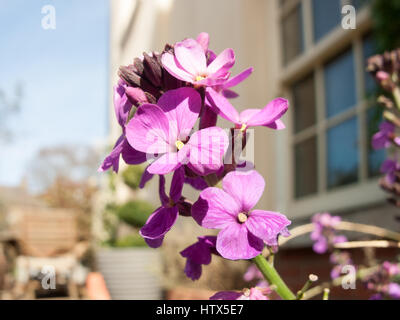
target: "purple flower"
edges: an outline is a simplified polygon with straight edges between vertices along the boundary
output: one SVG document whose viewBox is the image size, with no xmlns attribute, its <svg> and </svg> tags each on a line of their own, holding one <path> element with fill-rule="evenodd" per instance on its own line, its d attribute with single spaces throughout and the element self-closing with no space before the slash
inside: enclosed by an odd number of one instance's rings
<svg viewBox="0 0 400 320">
<path fill-rule="evenodd" d="M 392 298 L 396 299 L 400 299 L 400 285 L 396 283 L 390 283 L 388 286 L 387 290 L 387 294 Z"/>
<path fill-rule="evenodd" d="M 212 253 L 216 253 L 215 247 L 216 245 L 216 236 L 204 236 L 202 237 L 198 237 L 198 242 L 197 242 L 180 252 L 181 256 L 187 259 L 184 272 L 187 276 L 193 280 L 196 280 L 200 278 L 202 271 L 202 265 L 208 265 L 211 261 L 211 257 Z"/>
<path fill-rule="evenodd" d="M 396 263 L 391 263 L 387 261 L 385 261 L 382 265 L 383 268 L 390 277 L 391 277 L 395 276 L 400 275 L 400 268 L 398 264 Z"/>
<path fill-rule="evenodd" d="M 314 227 L 314 229 L 309 237 L 314 241 L 313 250 L 319 254 L 323 254 L 328 251 L 331 245 L 338 243 L 347 242 L 347 237 L 340 235 L 336 235 L 336 226 L 341 222 L 341 218 L 338 216 L 332 216 L 328 213 L 318 213 L 313 216 L 312 220 Z"/>
<path fill-rule="evenodd" d="M 400 164 L 395 160 L 390 159 L 386 159 L 383 163 L 381 167 L 381 172 L 386 174 L 385 179 L 387 183 L 391 185 L 392 184 L 396 181 L 396 176 L 397 176 L 396 172 L 400 170 Z"/>
<path fill-rule="evenodd" d="M 291 222 L 283 215 L 279 213 L 260 210 L 252 210 L 260 198 L 264 190 L 265 184 L 264 180 L 260 174 L 253 170 L 246 172 L 240 172 L 234 171 L 227 174 L 223 180 L 222 185 L 222 189 L 210 187 L 202 191 L 198 200 L 192 207 L 192 215 L 199 225 L 209 229 L 221 229 L 217 237 L 216 249 L 224 258 L 233 260 L 244 259 L 251 259 L 260 254 L 264 246 L 264 242 L 270 245 L 276 245 L 278 236 L 281 232 L 285 231 L 287 227 Z"/>
<path fill-rule="evenodd" d="M 146 161 L 146 154 L 138 151 L 132 148 L 127 141 L 125 137 L 125 125 L 127 121 L 128 117 L 133 105 L 129 100 L 126 94 L 127 86 L 124 81 L 120 79 L 117 86 L 114 87 L 114 108 L 116 117 L 123 131 L 122 135 L 118 139 L 111 152 L 105 159 L 102 164 L 98 170 L 99 172 L 103 172 L 107 170 L 112 167 L 115 172 L 118 172 L 119 168 L 119 160 L 121 153 L 124 160 L 127 164 L 138 164 L 142 163 Z"/>
<path fill-rule="evenodd" d="M 279 98 L 275 99 L 262 109 L 248 109 L 243 111 L 239 114 L 237 111 L 226 98 L 211 88 L 206 88 L 206 100 L 211 109 L 225 119 L 235 124 L 235 127 L 244 131 L 249 127 L 264 126 L 278 130 L 284 129 L 286 127 L 280 119 L 287 111 L 289 105 L 287 99 Z"/>
<path fill-rule="evenodd" d="M 152 174 L 168 174 L 186 163 L 196 174 L 205 175 L 217 171 L 222 165 L 223 157 L 229 144 L 228 136 L 221 128 L 213 127 L 197 131 L 190 138 L 189 135 L 199 115 L 202 103 L 199 93 L 190 87 L 167 91 L 158 101 L 158 105 L 148 104 L 142 105 L 127 125 L 127 139 L 131 146 L 139 151 L 151 154 L 158 154 L 158 158 L 147 168 L 148 172 Z"/>
<path fill-rule="evenodd" d="M 214 295 L 209 299 L 211 300 L 269 300 L 267 296 L 264 293 L 264 291 L 268 291 L 269 294 L 269 290 L 265 290 L 257 287 L 249 289 L 244 289 L 243 292 L 229 291 L 225 291 L 219 292 Z"/>
<path fill-rule="evenodd" d="M 178 205 L 181 200 L 182 189 L 184 182 L 184 171 L 182 167 L 181 169 L 176 170 L 172 179 L 169 196 L 166 195 L 165 190 L 165 180 L 163 176 L 160 176 L 159 192 L 162 205 L 151 214 L 146 223 L 141 229 L 140 232 L 141 236 L 145 239 L 149 246 L 155 248 L 161 246 L 165 234 L 170 230 L 177 220 L 179 212 Z"/>
<path fill-rule="evenodd" d="M 372 141 L 372 145 L 375 150 L 387 148 L 389 148 L 393 141 L 396 145 L 400 146 L 400 139 L 399 137 L 395 137 L 395 125 L 388 121 L 383 121 L 380 126 L 380 130 L 373 136 Z"/>
<path fill-rule="evenodd" d="M 214 58 L 211 63 L 207 64 L 208 39 L 203 34 L 198 41 L 191 39 L 186 39 L 181 42 L 176 43 L 174 47 L 174 55 L 168 52 L 163 54 L 161 60 L 164 68 L 172 75 L 178 79 L 191 83 L 196 86 L 212 86 L 224 84 L 228 79 L 230 75 L 230 70 L 233 66 L 235 62 L 235 57 L 232 49 L 226 49 L 219 55 Z"/>
</svg>

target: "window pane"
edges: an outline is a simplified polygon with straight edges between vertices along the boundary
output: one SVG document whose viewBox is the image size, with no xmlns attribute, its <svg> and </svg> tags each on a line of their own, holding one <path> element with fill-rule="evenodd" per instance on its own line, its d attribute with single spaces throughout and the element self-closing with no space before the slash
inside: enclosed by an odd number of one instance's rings
<svg viewBox="0 0 400 320">
<path fill-rule="evenodd" d="M 383 150 L 373 150 L 371 143 L 372 137 L 379 129 L 379 125 L 382 120 L 382 108 L 378 107 L 373 107 L 368 110 L 367 114 L 368 128 L 367 132 L 368 158 L 368 176 L 373 177 L 377 176 L 381 174 L 380 169 L 381 165 L 385 159 L 387 153 Z"/>
<path fill-rule="evenodd" d="M 327 34 L 339 24 L 341 20 L 341 0 L 313 0 L 312 3 L 313 8 L 314 28 L 314 41 L 317 42 L 324 36 Z"/>
<path fill-rule="evenodd" d="M 325 85 L 325 93 L 327 116 L 330 117 L 334 116 L 356 105 L 356 97 L 355 74 L 353 55 L 353 51 L 349 50 L 344 53 L 326 65 L 324 73 Z"/>
<path fill-rule="evenodd" d="M 294 111 L 294 115 L 295 133 L 299 132 L 315 124 L 316 120 L 316 108 L 315 95 L 314 74 L 310 75 L 293 86 Z"/>
<path fill-rule="evenodd" d="M 301 8 L 301 2 L 290 14 L 283 19 L 282 24 L 282 38 L 284 53 L 284 63 L 285 65 L 296 57 L 303 52 L 304 48 L 303 39 L 303 28 Z"/>
<path fill-rule="evenodd" d="M 295 150 L 295 170 L 296 174 L 295 193 L 296 199 L 304 196 L 313 194 L 317 192 L 317 149 L 316 136 L 307 140 L 296 145 Z"/>
<path fill-rule="evenodd" d="M 327 135 L 327 154 L 328 188 L 331 188 L 348 184 L 358 181 L 358 162 L 359 157 L 358 150 L 358 137 L 357 120 L 355 117 L 339 125 L 328 130 Z"/>
<path fill-rule="evenodd" d="M 365 69 L 364 74 L 365 72 L 365 91 L 367 96 L 371 96 L 370 95 L 375 93 L 377 86 L 375 81 L 371 75 L 366 71 L 367 61 L 368 58 L 372 56 L 377 53 L 377 48 L 375 40 L 372 35 L 368 35 L 370 36 L 365 37 L 363 43 L 363 56 L 365 63 L 364 62 Z"/>
</svg>

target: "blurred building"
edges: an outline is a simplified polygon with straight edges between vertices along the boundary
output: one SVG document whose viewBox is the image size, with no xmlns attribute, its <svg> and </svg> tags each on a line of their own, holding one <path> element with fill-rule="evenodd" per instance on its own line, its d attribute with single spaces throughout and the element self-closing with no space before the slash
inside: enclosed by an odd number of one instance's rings
<svg viewBox="0 0 400 320">
<path fill-rule="evenodd" d="M 392 227 L 394 209 L 385 202 L 385 195 L 378 186 L 379 168 L 385 156 L 384 152 L 372 151 L 370 145 L 371 134 L 379 121 L 375 106 L 368 98 L 375 89 L 374 82 L 365 71 L 365 59 L 376 52 L 372 32 L 371 9 L 367 1 L 357 0 L 217 0 L 190 1 L 186 0 L 120 0 L 111 2 L 110 72 L 112 84 L 116 84 L 118 67 L 131 62 L 144 51 L 161 51 L 165 43 L 173 43 L 188 37 L 194 38 L 202 31 L 210 33 L 210 46 L 217 54 L 227 47 L 233 48 L 237 56 L 233 75 L 252 65 L 255 69 L 251 77 L 237 87 L 240 97 L 231 101 L 238 110 L 249 108 L 261 108 L 274 98 L 280 96 L 288 98 L 290 102 L 290 110 L 284 119 L 287 129 L 279 132 L 263 128 L 257 128 L 255 134 L 255 167 L 266 178 L 266 189 L 259 208 L 279 211 L 289 216 L 295 225 L 309 221 L 312 214 L 326 211 L 341 215 L 347 220 L 368 223 L 385 227 Z M 345 30 L 342 26 L 342 6 L 352 4 L 357 12 L 356 29 Z M 120 133 L 110 101 L 110 122 L 112 139 L 116 139 Z M 300 246 L 309 240 L 305 237 L 297 242 Z"/>
</svg>

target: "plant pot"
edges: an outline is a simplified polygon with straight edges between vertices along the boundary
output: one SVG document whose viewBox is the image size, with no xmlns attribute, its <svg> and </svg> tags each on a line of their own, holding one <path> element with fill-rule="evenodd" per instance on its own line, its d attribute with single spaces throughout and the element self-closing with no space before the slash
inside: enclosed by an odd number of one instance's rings
<svg viewBox="0 0 400 320">
<path fill-rule="evenodd" d="M 162 293 L 162 288 L 160 279 L 161 261 L 160 255 L 158 251 L 150 248 L 99 248 L 96 252 L 96 262 L 98 270 L 103 276 L 112 299 L 121 300 L 156 300 L 161 299 Z"/>
</svg>

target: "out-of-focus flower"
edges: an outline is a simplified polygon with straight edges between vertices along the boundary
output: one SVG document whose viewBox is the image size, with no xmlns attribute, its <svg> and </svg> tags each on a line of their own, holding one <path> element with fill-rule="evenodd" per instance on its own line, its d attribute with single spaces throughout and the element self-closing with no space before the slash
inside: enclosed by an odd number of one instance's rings
<svg viewBox="0 0 400 320">
<path fill-rule="evenodd" d="M 263 126 L 278 130 L 286 128 L 280 119 L 286 112 L 288 110 L 289 104 L 286 99 L 280 98 L 275 99 L 262 109 L 248 109 L 243 111 L 239 114 L 227 99 L 213 89 L 208 87 L 206 90 L 206 100 L 211 109 L 225 119 L 235 124 L 235 128 L 240 129 L 243 131 L 250 127 Z"/>
<path fill-rule="evenodd" d="M 199 93 L 191 88 L 181 88 L 176 90 L 170 90 L 159 99 L 157 105 L 151 104 L 142 105 L 128 124 L 126 128 L 127 139 L 131 146 L 137 150 L 150 154 L 157 154 L 158 158 L 146 169 L 150 174 L 167 174 L 186 164 L 195 172 L 200 175 L 205 175 L 217 171 L 222 165 L 223 157 L 229 145 L 228 137 L 222 128 L 212 127 L 195 132 L 190 138 L 189 135 L 199 115 L 202 103 Z"/>
<path fill-rule="evenodd" d="M 399 264 L 395 263 L 392 263 L 388 261 L 385 261 L 382 265 L 383 270 L 385 270 L 390 277 L 394 277 L 400 275 L 400 268 Z"/>
<path fill-rule="evenodd" d="M 377 297 L 381 299 L 387 298 L 396 299 L 400 299 L 400 285 L 398 282 L 398 277 L 400 274 L 400 267 L 398 263 L 392 263 L 386 260 L 377 271 L 371 275 L 363 279 L 364 282 L 369 290 L 373 290 L 377 292 L 370 299 Z"/>
<path fill-rule="evenodd" d="M 281 213 L 259 210 L 252 210 L 260 198 L 264 190 L 265 184 L 264 180 L 260 174 L 253 170 L 246 172 L 231 172 L 226 175 L 222 182 L 222 189 L 211 187 L 202 191 L 198 200 L 192 207 L 192 215 L 199 225 L 209 229 L 221 229 L 217 237 L 216 247 L 219 254 L 225 258 L 233 260 L 244 259 L 250 259 L 260 254 L 264 247 L 264 242 L 269 245 L 276 245 L 278 236 L 284 231 L 291 222 Z"/>
<path fill-rule="evenodd" d="M 264 279 L 264 277 L 258 268 L 253 264 L 251 264 L 244 275 L 243 278 L 246 282 L 250 282 L 254 280 L 258 280 L 256 287 L 265 288 L 269 286 L 268 282 Z"/>
<path fill-rule="evenodd" d="M 390 159 L 386 159 L 383 163 L 381 167 L 381 172 L 386 174 L 385 179 L 387 184 L 391 185 L 396 182 L 397 172 L 399 172 L 400 170 L 400 164 L 395 160 Z"/>
<path fill-rule="evenodd" d="M 342 275 L 342 271 L 344 266 L 350 265 L 354 266 L 353 262 L 349 253 L 348 252 L 338 251 L 334 251 L 330 256 L 330 262 L 334 265 L 335 265 L 332 269 L 330 275 L 332 279 L 336 279 Z"/>
<path fill-rule="evenodd" d="M 145 239 L 149 246 L 156 248 L 161 246 L 164 236 L 170 230 L 177 220 L 179 211 L 178 206 L 179 203 L 182 199 L 181 195 L 184 183 L 184 171 L 182 167 L 181 169 L 176 170 L 173 176 L 170 189 L 169 196 L 166 195 L 165 190 L 165 178 L 160 175 L 160 184 L 159 191 L 161 203 L 162 205 L 151 214 L 146 223 L 141 229 L 140 232 L 141 236 Z"/>
<path fill-rule="evenodd" d="M 380 130 L 373 136 L 372 141 L 372 145 L 375 150 L 381 149 L 388 148 L 394 143 L 396 145 L 400 146 L 400 137 L 396 137 L 395 134 L 395 125 L 388 121 L 385 121 L 380 124 Z"/>
<path fill-rule="evenodd" d="M 203 236 L 198 238 L 198 242 L 197 242 L 180 252 L 181 256 L 187 259 L 184 272 L 187 276 L 193 280 L 196 280 L 200 278 L 202 271 L 202 265 L 207 265 L 211 262 L 212 254 L 217 254 L 215 247 L 216 245 L 216 236 Z"/>
<path fill-rule="evenodd" d="M 312 220 L 314 227 L 314 229 L 310 236 L 314 242 L 313 249 L 316 253 L 320 254 L 324 254 L 334 244 L 348 241 L 346 237 L 341 235 L 336 235 L 335 227 L 341 222 L 341 218 L 338 216 L 332 216 L 328 213 L 318 213 L 313 216 Z"/>
<path fill-rule="evenodd" d="M 270 293 L 271 291 L 267 289 L 255 287 L 250 289 L 245 289 L 241 292 L 233 291 L 225 291 L 219 292 L 214 295 L 209 299 L 211 300 L 269 300 L 269 298 L 265 295 Z"/>
<path fill-rule="evenodd" d="M 387 293 L 391 298 L 396 299 L 400 299 L 400 285 L 397 283 L 391 283 L 388 285 L 387 292 Z"/>
<path fill-rule="evenodd" d="M 388 91 L 392 91 L 396 85 L 391 76 L 395 73 L 400 74 L 400 48 L 390 52 L 386 52 L 381 55 L 376 55 L 368 59 L 367 69 L 380 85 L 383 88 Z"/>
<path fill-rule="evenodd" d="M 134 165 L 142 163 L 146 161 L 146 154 L 133 149 L 126 140 L 125 131 L 125 126 L 132 108 L 133 107 L 132 103 L 128 99 L 126 93 L 127 86 L 125 82 L 120 79 L 117 86 L 114 87 L 114 109 L 117 120 L 122 129 L 122 133 L 115 144 L 110 154 L 104 160 L 98 171 L 102 172 L 107 170 L 112 167 L 115 172 L 118 172 L 119 168 L 119 162 L 121 153 L 125 163 Z"/>
</svg>

